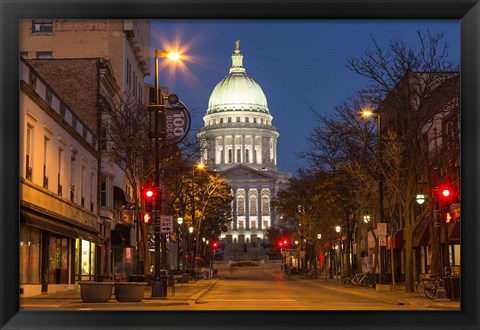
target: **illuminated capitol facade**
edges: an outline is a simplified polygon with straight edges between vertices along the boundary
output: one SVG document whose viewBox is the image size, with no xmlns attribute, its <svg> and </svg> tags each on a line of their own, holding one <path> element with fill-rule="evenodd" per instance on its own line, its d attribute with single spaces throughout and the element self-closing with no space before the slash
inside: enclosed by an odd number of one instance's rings
<svg viewBox="0 0 480 330">
<path fill-rule="evenodd" d="M 235 50 L 232 56 L 232 65 L 227 76 L 217 83 L 210 97 L 206 114 L 204 118 L 204 126 L 200 131 L 202 161 L 215 170 L 230 184 L 234 198 L 232 205 L 232 220 L 226 233 L 222 233 L 221 240 L 229 246 L 240 244 L 245 248 L 254 249 L 260 245 L 264 237 L 264 230 L 278 222 L 279 216 L 270 206 L 271 201 L 278 191 L 285 188 L 291 173 L 280 172 L 277 167 L 277 142 L 279 134 L 272 124 L 272 116 L 269 111 L 266 98 L 260 86 L 250 77 L 246 73 L 243 63 L 243 57 L 239 48 L 239 40 L 237 40 Z"/>
</svg>

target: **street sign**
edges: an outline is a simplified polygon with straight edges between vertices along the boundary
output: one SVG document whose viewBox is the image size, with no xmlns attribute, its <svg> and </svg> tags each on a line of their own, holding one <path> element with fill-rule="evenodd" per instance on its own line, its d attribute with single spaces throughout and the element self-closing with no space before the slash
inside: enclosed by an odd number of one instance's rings
<svg viewBox="0 0 480 330">
<path fill-rule="evenodd" d="M 185 138 L 188 133 L 190 129 L 191 119 L 190 114 L 188 110 L 184 104 L 179 101 L 180 107 L 168 107 L 164 113 L 165 119 L 165 144 L 170 145 L 177 144 Z"/>
<path fill-rule="evenodd" d="M 381 235 L 386 235 L 387 233 L 387 223 L 378 223 L 377 226 L 377 230 L 378 230 L 377 234 L 380 236 Z"/>
<path fill-rule="evenodd" d="M 386 236 L 384 235 L 379 235 L 379 246 L 386 246 Z"/>
<path fill-rule="evenodd" d="M 160 233 L 164 233 L 164 234 L 173 232 L 173 216 L 160 216 Z"/>
</svg>

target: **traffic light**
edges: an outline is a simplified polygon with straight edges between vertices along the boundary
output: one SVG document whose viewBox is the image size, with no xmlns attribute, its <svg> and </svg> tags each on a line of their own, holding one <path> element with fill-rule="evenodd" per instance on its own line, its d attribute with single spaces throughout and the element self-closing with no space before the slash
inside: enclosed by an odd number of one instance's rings
<svg viewBox="0 0 480 330">
<path fill-rule="evenodd" d="M 149 225 L 151 224 L 153 219 L 151 211 L 145 211 L 141 212 L 141 219 L 142 223 Z"/>
<path fill-rule="evenodd" d="M 215 241 L 213 243 L 212 241 L 212 246 L 215 250 L 218 246 L 218 243 Z"/>
<path fill-rule="evenodd" d="M 152 212 L 153 210 L 153 204 L 156 198 L 156 192 L 155 188 L 151 187 L 145 187 L 142 192 L 142 196 L 145 202 L 145 211 L 148 212 Z"/>
<path fill-rule="evenodd" d="M 445 215 L 445 221 L 447 224 L 453 222 L 457 221 L 456 220 L 456 216 L 455 212 L 447 212 Z"/>
</svg>

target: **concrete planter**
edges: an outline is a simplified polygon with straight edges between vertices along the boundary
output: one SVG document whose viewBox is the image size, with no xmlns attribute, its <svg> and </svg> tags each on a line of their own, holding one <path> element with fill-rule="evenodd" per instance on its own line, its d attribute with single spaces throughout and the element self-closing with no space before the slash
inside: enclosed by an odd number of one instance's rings
<svg viewBox="0 0 480 330">
<path fill-rule="evenodd" d="M 80 288 L 81 298 L 83 302 L 88 303 L 102 303 L 107 302 L 110 300 L 112 293 L 112 289 L 114 285 L 114 282 L 100 282 L 86 281 L 77 282 L 80 284 Z"/>
<path fill-rule="evenodd" d="M 122 302 L 140 302 L 144 297 L 144 293 L 147 283 L 148 282 L 115 282 L 115 297 L 117 301 Z"/>
</svg>

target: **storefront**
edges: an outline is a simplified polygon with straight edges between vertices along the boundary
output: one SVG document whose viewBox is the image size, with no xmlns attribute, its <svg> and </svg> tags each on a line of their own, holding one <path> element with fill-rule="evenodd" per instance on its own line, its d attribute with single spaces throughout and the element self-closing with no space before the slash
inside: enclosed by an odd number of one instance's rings
<svg viewBox="0 0 480 330">
<path fill-rule="evenodd" d="M 62 221 L 51 216 L 26 209 L 22 209 L 20 223 L 20 291 L 21 297 L 39 295 L 43 292 L 50 293 L 75 289 L 77 280 L 92 280 L 95 273 L 96 255 L 96 248 L 104 243 L 98 234 Z"/>
</svg>

